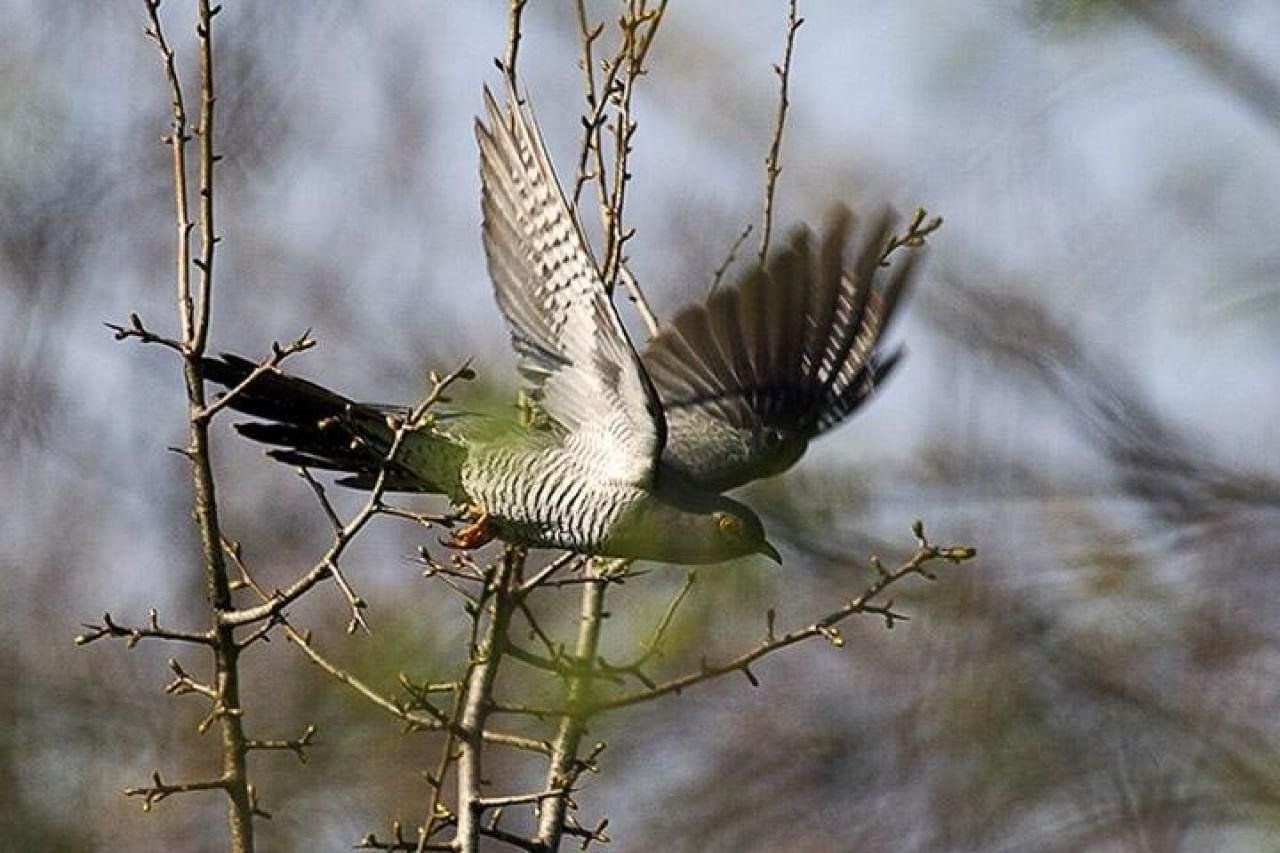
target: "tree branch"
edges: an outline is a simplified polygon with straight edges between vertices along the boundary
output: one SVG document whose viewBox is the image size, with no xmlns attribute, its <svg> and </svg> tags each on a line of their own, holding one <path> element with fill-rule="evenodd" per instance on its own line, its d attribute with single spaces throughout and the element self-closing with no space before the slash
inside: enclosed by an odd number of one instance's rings
<svg viewBox="0 0 1280 853">
<path fill-rule="evenodd" d="M 240 382 L 217 398 L 214 403 L 206 405 L 196 416 L 202 421 L 208 422 L 220 411 L 225 408 L 252 383 L 263 375 L 276 369 L 289 356 L 313 348 L 316 342 L 310 336 L 310 328 L 301 335 L 282 347 L 279 343 L 272 343 L 272 355 L 257 366 Z M 117 337 L 128 336 L 128 332 L 124 333 L 117 331 Z"/>
<path fill-rule="evenodd" d="M 161 775 L 158 771 L 153 774 L 151 786 L 125 788 L 124 795 L 132 797 L 137 796 L 143 799 L 142 807 L 144 811 L 150 811 L 153 805 L 173 795 L 207 790 L 228 789 L 228 781 L 223 778 L 193 782 L 173 784 L 163 782 Z"/>
<path fill-rule="evenodd" d="M 787 26 L 784 53 L 781 63 L 772 67 L 779 80 L 779 99 L 773 134 L 766 162 L 766 176 L 760 245 L 758 251 L 758 261 L 762 266 L 766 261 L 771 237 L 774 201 L 777 179 L 781 172 L 780 153 L 789 104 L 789 78 L 796 33 L 805 20 L 798 17 L 797 0 L 789 0 Z"/>
<path fill-rule="evenodd" d="M 737 253 L 743 244 L 750 235 L 753 229 L 753 224 L 748 223 L 734 241 L 722 262 L 715 270 L 708 291 L 713 292 L 719 286 L 728 270 L 736 258 Z"/>
<path fill-rule="evenodd" d="M 156 639 L 183 642 L 204 645 L 212 648 L 215 644 L 213 631 L 197 632 L 183 631 L 164 628 L 159 624 L 157 611 L 153 608 L 149 612 L 149 623 L 144 627 L 120 625 L 114 622 L 109 612 L 104 614 L 101 624 L 83 623 L 86 632 L 75 637 L 75 645 L 85 645 L 106 637 L 126 640 L 128 648 L 133 648 L 143 639 Z"/>
<path fill-rule="evenodd" d="M 498 65 L 507 77 L 510 84 L 510 91 L 516 92 L 516 72 L 519 46 L 521 39 L 521 17 L 528 0 L 510 0 L 508 26 L 508 39 L 507 46 L 503 60 L 499 61 Z"/>
<path fill-rule="evenodd" d="M 574 709 L 588 701 L 593 681 L 588 674 L 596 657 L 602 625 L 606 583 L 600 576 L 602 567 L 594 561 L 588 568 L 589 579 L 583 589 L 573 663 L 586 672 L 569 680 L 567 699 L 568 709 Z M 585 730 L 585 717 L 571 711 L 563 715 L 555 740 L 544 787 L 551 791 L 569 789 L 576 778 L 577 753 Z M 544 850 L 557 851 L 563 833 L 569 803 L 566 796 L 555 796 L 540 803 L 537 840 Z"/>
<path fill-rule="evenodd" d="M 456 733 L 460 748 L 458 763 L 458 822 L 456 844 L 462 853 L 474 853 L 478 850 L 480 834 L 482 752 L 486 722 L 490 712 L 493 687 L 502 658 L 507 628 L 515 601 L 514 591 L 519 566 L 523 560 L 523 551 L 509 546 L 498 563 L 486 591 L 490 613 L 485 627 L 472 647 L 471 664 L 465 680 L 464 695 Z"/>
<path fill-rule="evenodd" d="M 605 227 L 605 259 L 601 275 L 610 290 L 621 280 L 651 336 L 658 334 L 659 325 L 640 287 L 626 268 L 624 246 L 634 235 L 634 230 L 625 229 L 623 218 L 627 185 L 631 177 L 627 167 L 633 135 L 637 126 L 631 117 L 632 96 L 636 80 L 645 73 L 644 63 L 666 9 L 668 0 L 661 0 L 656 9 L 649 9 L 645 0 L 628 0 L 628 12 L 620 20 L 619 25 L 622 30 L 622 46 L 618 62 L 624 63 L 626 69 L 615 97 L 615 119 L 613 131 L 615 143 L 614 174 L 611 197 L 602 210 L 603 223 Z"/>
<path fill-rule="evenodd" d="M 222 7 L 198 0 L 196 25 L 199 65 L 198 222 L 192 223 L 188 198 L 186 147 L 189 139 L 186 107 L 173 50 L 164 33 L 159 14 L 159 0 L 143 0 L 149 21 L 145 33 L 160 53 L 170 96 L 170 132 L 163 138 L 171 152 L 176 232 L 176 270 L 177 304 L 181 337 L 177 342 L 147 331 L 136 314 L 131 314 L 129 327 L 111 325 L 118 339 L 134 337 L 145 343 L 157 343 L 182 353 L 187 402 L 188 440 L 181 452 L 190 462 L 193 493 L 193 515 L 199 534 L 206 593 L 213 624 L 207 635 L 161 630 L 153 611 L 149 629 L 123 629 L 112 624 L 109 617 L 76 640 L 83 643 L 105 636 L 127 636 L 131 645 L 145 636 L 210 645 L 214 658 L 214 683 L 206 686 L 189 678 L 175 662 L 171 664 L 178 678 L 168 686 L 172 693 L 196 692 L 211 698 L 213 709 L 200 727 L 219 723 L 222 772 L 218 781 L 172 786 L 163 784 L 156 773 L 154 787 L 131 789 L 127 793 L 144 797 L 144 808 L 174 793 L 219 787 L 226 790 L 232 851 L 246 853 L 253 850 L 253 817 L 258 814 L 246 767 L 247 742 L 243 732 L 238 663 L 240 649 L 231 626 L 222 624 L 220 614 L 232 609 L 231 589 L 223 556 L 207 420 L 220 407 L 206 405 L 202 365 L 209 330 L 215 248 L 214 199 L 215 175 L 214 128 L 215 104 L 213 20 Z M 198 223 L 200 237 L 200 257 L 191 257 L 191 234 Z M 191 272 L 193 266 L 200 272 L 194 295 Z"/>
<path fill-rule="evenodd" d="M 859 595 L 840 608 L 804 627 L 780 636 L 774 636 L 772 610 L 769 615 L 766 637 L 754 648 L 724 663 L 716 665 L 704 664 L 699 670 L 665 681 L 650 689 L 593 703 L 580 713 L 591 715 L 646 702 L 674 693 L 678 693 L 691 686 L 732 673 L 741 672 L 754 686 L 758 683 L 749 667 L 757 660 L 795 644 L 816 637 L 823 637 L 837 647 L 843 646 L 844 640 L 836 625 L 854 614 L 874 614 L 883 617 L 889 627 L 906 617 L 892 609 L 892 600 L 883 605 L 872 603 L 885 590 L 909 575 L 919 575 L 931 580 L 936 577 L 925 567 L 930 563 L 941 560 L 959 564 L 976 556 L 976 550 L 967 546 L 935 547 L 923 539 L 923 530 L 917 521 L 919 544 L 913 555 L 893 571 L 885 570 L 875 557 L 871 560 L 878 573 L 878 578 Z"/>
<path fill-rule="evenodd" d="M 285 750 L 293 752 L 301 763 L 305 764 L 308 760 L 307 749 L 315 745 L 314 738 L 317 728 L 313 725 L 308 725 L 301 736 L 295 739 L 257 740 L 246 740 L 246 748 L 250 750 Z"/>
</svg>

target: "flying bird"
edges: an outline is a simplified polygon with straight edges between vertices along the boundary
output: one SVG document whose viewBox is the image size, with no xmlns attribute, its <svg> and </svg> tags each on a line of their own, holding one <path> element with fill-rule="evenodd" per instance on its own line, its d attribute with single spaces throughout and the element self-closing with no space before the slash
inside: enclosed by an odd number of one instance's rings
<svg viewBox="0 0 1280 853">
<path fill-rule="evenodd" d="M 458 547 L 477 547 L 494 538 L 521 545 L 679 564 L 709 564 L 757 553 L 781 561 L 756 512 L 722 492 L 791 468 L 814 438 L 847 418 L 882 383 L 899 359 L 900 350 L 881 351 L 881 339 L 912 276 L 914 251 L 890 267 L 882 263 L 893 221 L 887 212 L 864 225 L 852 250 L 855 219 L 845 208 L 834 210 L 819 239 L 802 228 L 765 263 L 681 311 L 640 351 L 631 340 L 555 172 L 530 108 L 509 91 L 502 107 L 485 88 L 486 120 L 476 120 L 482 184 L 483 242 L 497 303 L 506 319 L 530 397 L 541 416 L 532 422 L 459 412 L 435 414 L 428 424 L 405 432 L 393 459 L 387 458 L 409 408 L 359 403 L 276 368 L 261 374 L 228 401 L 233 408 L 262 420 L 236 425 L 241 434 L 274 447 L 268 453 L 286 464 L 345 472 L 340 484 L 369 490 L 380 480 L 387 490 L 444 494 L 467 512 L 470 523 L 453 538 Z M 229 388 L 243 384 L 257 365 L 232 354 L 204 361 L 206 378 Z"/>
</svg>

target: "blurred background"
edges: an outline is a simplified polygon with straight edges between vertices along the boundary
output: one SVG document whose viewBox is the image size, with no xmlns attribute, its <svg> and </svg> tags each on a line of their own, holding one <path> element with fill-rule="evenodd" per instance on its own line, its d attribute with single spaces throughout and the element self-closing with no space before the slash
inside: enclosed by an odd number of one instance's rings
<svg viewBox="0 0 1280 853">
<path fill-rule="evenodd" d="M 797 470 L 748 492 L 788 559 L 782 570 L 759 561 L 702 571 L 654 674 L 671 674 L 755 643 L 771 606 L 781 627 L 806 623 L 866 586 L 871 551 L 891 561 L 911 551 L 910 520 L 922 516 L 935 540 L 978 545 L 979 560 L 896 590 L 910 621 L 889 630 L 870 617 L 847 626 L 847 647 L 800 646 L 758 665 L 759 690 L 734 677 L 604 719 L 589 735 L 609 744 L 577 799 L 584 825 L 608 815 L 614 850 L 1036 850 L 1280 850 L 1280 53 L 1280 6 L 1270 0 L 914 0 L 802 0 L 776 222 L 817 222 L 828 203 L 922 205 L 946 218 L 898 335 L 911 349 L 905 366 L 855 421 L 816 444 Z M 162 695 L 169 655 L 201 674 L 202 656 L 152 643 L 72 645 L 80 624 L 108 610 L 120 621 L 143 622 L 151 605 L 173 626 L 205 624 L 186 464 L 165 448 L 183 441 L 184 402 L 177 362 L 166 351 L 113 341 L 102 324 L 136 311 L 157 331 L 174 329 L 166 90 L 140 2 L 10 0 L 0 8 L 0 571 L 0 798 L 0 845 L 12 850 L 224 850 L 224 805 L 216 794 L 171 799 L 144 815 L 124 786 L 212 775 L 217 743 L 195 733 L 203 703 Z M 510 398 L 516 374 L 483 267 L 472 121 L 505 39 L 506 3 L 230 4 L 218 20 L 220 233 L 212 346 L 256 358 L 310 326 L 321 344 L 290 368 L 366 400 L 416 400 L 426 372 L 474 355 L 483 375 L 469 395 Z M 743 225 L 758 220 L 786 3 L 672 3 L 637 93 L 629 258 L 661 317 L 702 292 Z M 251 775 L 273 820 L 260 824 L 261 850 L 342 850 L 397 818 L 421 822 L 438 739 L 408 734 L 276 641 L 245 655 L 247 725 L 253 737 L 292 737 L 314 722 L 321 743 L 305 766 L 286 753 L 255 753 Z M 354 548 L 346 571 L 369 603 L 373 635 L 346 636 L 343 599 L 327 585 L 290 612 L 329 654 L 390 693 L 397 674 L 445 679 L 466 641 L 458 604 L 409 557 L 430 536 L 386 521 Z M 323 551 L 328 525 L 305 484 L 218 423 L 215 434 L 223 519 L 267 584 L 285 584 Z M 519 62 L 561 174 L 573 174 L 582 108 L 573 4 L 532 0 Z M 661 567 L 611 592 L 605 654 L 620 659 L 647 633 L 685 573 Z M 168 0 L 163 14 L 186 81 L 194 81 L 193 2 Z M 488 768 L 503 786 L 539 786 L 542 768 L 516 757 Z M 543 618 L 566 637 L 577 604 L 573 592 L 547 593 Z M 507 695 L 534 688 L 513 663 Z M 593 17 L 613 20 L 614 4 L 590 2 Z"/>
</svg>

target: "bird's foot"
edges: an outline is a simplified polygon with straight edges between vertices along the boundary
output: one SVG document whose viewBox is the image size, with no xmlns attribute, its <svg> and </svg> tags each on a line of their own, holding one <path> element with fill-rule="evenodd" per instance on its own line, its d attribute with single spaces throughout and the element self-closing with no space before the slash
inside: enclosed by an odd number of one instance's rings
<svg viewBox="0 0 1280 853">
<path fill-rule="evenodd" d="M 462 550 L 472 550 L 477 549 L 489 543 L 495 537 L 489 523 L 490 518 L 487 512 L 480 511 L 475 521 L 460 529 L 448 539 L 442 539 L 440 543 L 447 547 Z"/>
</svg>

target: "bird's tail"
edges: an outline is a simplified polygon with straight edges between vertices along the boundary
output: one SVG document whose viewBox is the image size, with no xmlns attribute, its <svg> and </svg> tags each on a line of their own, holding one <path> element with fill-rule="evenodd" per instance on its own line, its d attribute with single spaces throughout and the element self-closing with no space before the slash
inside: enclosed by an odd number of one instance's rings
<svg viewBox="0 0 1280 853">
<path fill-rule="evenodd" d="M 372 489 L 385 469 L 383 484 L 386 490 L 443 493 L 458 501 L 463 496 L 458 476 L 467 452 L 464 443 L 432 425 L 406 432 L 393 458 L 389 459 L 395 440 L 396 424 L 411 415 L 409 408 L 355 402 L 309 381 L 273 369 L 261 373 L 245 386 L 236 391 L 227 406 L 262 420 L 235 425 L 243 436 L 271 446 L 268 455 L 286 464 L 347 473 L 337 483 L 355 488 Z M 258 365 L 238 356 L 224 353 L 220 358 L 203 360 L 204 378 L 227 388 L 236 388 L 252 376 Z"/>
</svg>

